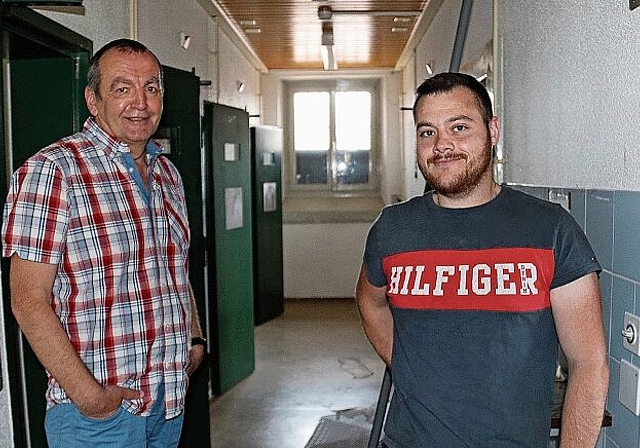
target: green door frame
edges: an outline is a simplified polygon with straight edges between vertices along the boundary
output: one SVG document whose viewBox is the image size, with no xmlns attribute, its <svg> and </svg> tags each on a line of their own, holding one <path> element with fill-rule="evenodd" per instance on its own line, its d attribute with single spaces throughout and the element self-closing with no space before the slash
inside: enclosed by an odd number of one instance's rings
<svg viewBox="0 0 640 448">
<path fill-rule="evenodd" d="M 42 89 L 55 89 L 58 76 L 64 78 L 64 96 L 69 100 L 60 104 L 23 104 L 23 110 L 33 107 L 47 107 L 42 113 L 54 115 L 61 110 L 69 120 L 56 120 L 57 131 L 63 136 L 78 131 L 88 113 L 84 104 L 83 92 L 89 60 L 93 46 L 91 41 L 32 10 L 24 6 L 12 6 L 3 1 L 0 7 L 0 43 L 3 59 L 11 64 L 19 59 L 25 69 L 21 73 L 29 73 L 27 67 L 30 59 L 44 67 L 48 57 L 55 61 L 49 68 L 57 73 L 56 80 L 46 79 L 41 87 L 34 80 L 40 73 L 33 73 L 32 80 L 11 80 L 6 77 L 7 72 L 3 71 L 0 77 L 0 123 L 0 159 L 4 162 L 0 171 L 0 197 L 5 198 L 11 173 L 26 158 L 40 148 L 51 142 L 44 137 L 39 141 L 37 135 L 29 135 L 29 141 L 34 147 L 9 148 L 8 144 L 18 132 L 36 134 L 45 127 L 36 119 L 17 118 L 21 129 L 15 129 L 13 125 L 15 114 L 10 113 L 19 102 L 32 101 L 39 96 L 36 90 L 30 91 L 28 96 L 17 94 L 22 85 L 35 85 Z M 11 393 L 11 407 L 15 446 L 46 446 L 44 430 L 44 389 L 47 383 L 44 370 L 22 337 L 10 310 L 9 267 L 8 259 L 2 258 L 3 305 L 5 326 L 5 338 L 8 365 L 16 366 L 25 365 L 24 384 L 21 369 L 10 369 L 8 386 Z"/>
</svg>

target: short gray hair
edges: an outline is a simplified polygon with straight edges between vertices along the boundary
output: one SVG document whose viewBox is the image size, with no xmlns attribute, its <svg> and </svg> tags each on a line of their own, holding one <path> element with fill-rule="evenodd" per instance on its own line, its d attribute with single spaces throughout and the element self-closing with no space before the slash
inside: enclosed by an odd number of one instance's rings
<svg viewBox="0 0 640 448">
<path fill-rule="evenodd" d="M 160 86 L 161 91 L 164 91 L 162 66 L 155 54 L 148 49 L 145 45 L 137 41 L 130 39 L 122 38 L 110 42 L 106 44 L 95 53 L 90 59 L 87 76 L 87 87 L 92 90 L 98 99 L 101 98 L 99 90 L 101 79 L 101 75 L 99 67 L 100 60 L 108 50 L 113 49 L 124 52 L 138 54 L 147 53 L 153 56 L 157 63 L 159 68 Z"/>
</svg>

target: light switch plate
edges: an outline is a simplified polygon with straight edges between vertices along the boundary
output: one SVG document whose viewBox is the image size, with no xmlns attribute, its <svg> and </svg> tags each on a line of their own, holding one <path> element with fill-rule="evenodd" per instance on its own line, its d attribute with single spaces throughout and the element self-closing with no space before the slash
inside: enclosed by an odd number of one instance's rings
<svg viewBox="0 0 640 448">
<path fill-rule="evenodd" d="M 619 386 L 619 401 L 638 417 L 640 414 L 640 369 L 625 360 L 621 360 Z"/>
<path fill-rule="evenodd" d="M 636 355 L 640 356 L 640 317 L 639 317 L 628 312 L 625 312 L 623 326 L 623 330 L 629 331 L 633 334 L 633 338 L 631 341 L 623 336 L 623 347 Z"/>
<path fill-rule="evenodd" d="M 565 210 L 570 211 L 571 207 L 571 197 L 570 192 L 565 192 L 554 190 L 553 189 L 548 191 L 548 201 L 555 203 L 560 204 Z"/>
</svg>

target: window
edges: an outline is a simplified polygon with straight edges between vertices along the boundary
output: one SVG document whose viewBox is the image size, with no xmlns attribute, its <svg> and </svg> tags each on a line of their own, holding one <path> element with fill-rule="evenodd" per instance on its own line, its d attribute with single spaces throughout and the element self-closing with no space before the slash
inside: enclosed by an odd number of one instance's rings
<svg viewBox="0 0 640 448">
<path fill-rule="evenodd" d="M 378 157 L 376 143 L 378 139 L 376 121 L 378 117 L 378 81 L 343 80 L 338 81 L 292 81 L 285 84 L 286 100 L 290 108 L 287 141 L 287 185 L 289 193 L 303 195 L 311 193 L 330 196 L 335 193 L 356 192 L 377 192 L 376 164 Z"/>
</svg>

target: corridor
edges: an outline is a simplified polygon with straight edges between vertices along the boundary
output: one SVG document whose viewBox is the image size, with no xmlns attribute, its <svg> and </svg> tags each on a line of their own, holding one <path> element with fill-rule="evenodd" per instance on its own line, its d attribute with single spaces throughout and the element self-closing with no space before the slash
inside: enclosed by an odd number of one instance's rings
<svg viewBox="0 0 640 448">
<path fill-rule="evenodd" d="M 211 405 L 211 426 L 212 448 L 305 448 L 322 416 L 335 416 L 335 412 L 356 408 L 370 410 L 376 404 L 383 373 L 383 364 L 364 338 L 354 299 L 318 299 L 298 300 L 286 300 L 283 315 L 256 328 L 256 369 L 254 373 L 231 390 L 214 400 Z"/>
</svg>

